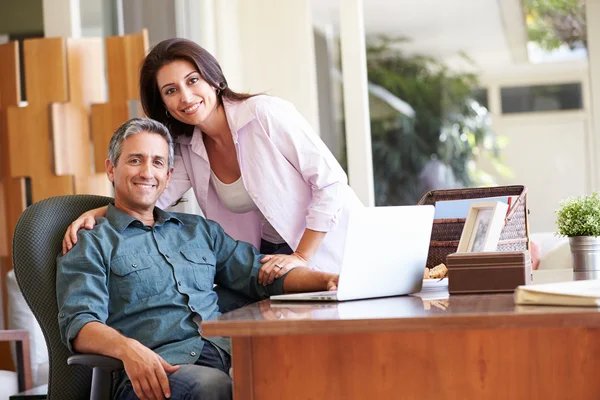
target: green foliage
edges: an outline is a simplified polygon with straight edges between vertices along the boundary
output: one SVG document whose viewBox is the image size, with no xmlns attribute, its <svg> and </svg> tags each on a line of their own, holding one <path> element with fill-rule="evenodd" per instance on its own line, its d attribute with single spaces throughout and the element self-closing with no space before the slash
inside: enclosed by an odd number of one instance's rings
<svg viewBox="0 0 600 400">
<path fill-rule="evenodd" d="M 530 40 L 538 43 L 541 48 L 551 51 L 558 48 L 564 44 L 568 45 L 572 49 L 581 46 L 587 47 L 587 36 L 585 12 L 585 0 L 525 0 L 524 5 L 527 16 L 527 27 Z"/>
<path fill-rule="evenodd" d="M 592 236 L 596 237 L 600 236 L 600 195 L 596 192 L 592 194 L 576 197 L 571 197 L 561 201 L 559 209 L 555 211 L 557 215 L 556 223 L 558 228 L 558 235 L 570 237 L 579 236 Z"/>
<path fill-rule="evenodd" d="M 382 119 L 371 119 L 376 205 L 389 205 L 415 204 L 425 192 L 418 175 L 429 160 L 437 160 L 451 170 L 458 186 L 466 187 L 490 183 L 490 176 L 474 168 L 476 157 L 489 156 L 495 161 L 491 164 L 499 165 L 499 140 L 491 129 L 488 111 L 472 99 L 472 94 L 478 83 L 475 74 L 454 72 L 434 58 L 420 55 L 406 56 L 395 46 L 403 40 L 381 37 L 367 46 L 367 60 L 369 81 L 381 86 L 410 105 L 416 112 L 414 119 L 403 115 Z"/>
</svg>

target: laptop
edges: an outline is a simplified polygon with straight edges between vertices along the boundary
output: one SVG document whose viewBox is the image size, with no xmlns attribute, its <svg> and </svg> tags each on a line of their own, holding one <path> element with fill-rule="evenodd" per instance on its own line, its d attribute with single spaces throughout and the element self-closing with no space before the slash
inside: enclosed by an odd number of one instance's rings
<svg viewBox="0 0 600 400">
<path fill-rule="evenodd" d="M 271 300 L 284 301 L 340 301 L 402 295 L 420 292 L 422 287 L 424 270 L 428 254 L 434 214 L 434 207 L 430 205 L 420 205 L 416 206 L 399 206 L 362 208 L 351 211 L 347 227 L 345 247 L 343 254 L 337 291 L 330 291 L 276 295 L 270 297 Z"/>
</svg>

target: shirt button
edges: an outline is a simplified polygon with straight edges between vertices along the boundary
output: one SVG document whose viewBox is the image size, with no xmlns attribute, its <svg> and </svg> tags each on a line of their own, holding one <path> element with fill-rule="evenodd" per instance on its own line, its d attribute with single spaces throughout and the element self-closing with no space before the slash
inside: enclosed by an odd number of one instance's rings
<svg viewBox="0 0 600 400">
<path fill-rule="evenodd" d="M 182 286 L 182 282 L 180 281 L 178 281 L 178 286 Z"/>
<path fill-rule="evenodd" d="M 196 352 L 192 351 L 190 354 L 191 356 L 195 357 L 196 356 Z"/>
<path fill-rule="evenodd" d="M 65 314 L 61 312 L 60 315 L 61 318 L 64 318 Z"/>
<path fill-rule="evenodd" d="M 205 261 L 206 263 L 207 259 L 205 256 L 204 256 L 202 257 L 203 261 Z"/>
<path fill-rule="evenodd" d="M 134 263 L 133 265 L 132 263 L 132 267 L 135 268 L 137 267 L 137 264 Z"/>
<path fill-rule="evenodd" d="M 167 258 L 169 258 L 171 257 L 167 254 L 165 254 L 166 259 Z"/>
<path fill-rule="evenodd" d="M 190 309 L 193 311 L 195 311 L 195 307 L 194 306 L 190 306 Z"/>
</svg>

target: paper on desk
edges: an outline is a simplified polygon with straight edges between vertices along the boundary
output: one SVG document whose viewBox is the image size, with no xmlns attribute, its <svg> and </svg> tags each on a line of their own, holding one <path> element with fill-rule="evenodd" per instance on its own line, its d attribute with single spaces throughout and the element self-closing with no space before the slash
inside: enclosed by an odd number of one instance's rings
<svg viewBox="0 0 600 400">
<path fill-rule="evenodd" d="M 585 306 L 600 307 L 600 280 L 584 280 L 577 281 L 520 286 L 515 290 L 514 298 L 516 304 L 558 305 L 571 306 Z"/>
<path fill-rule="evenodd" d="M 419 297 L 424 300 L 431 300 L 446 299 L 449 297 L 448 288 L 448 277 L 443 279 L 427 279 L 423 280 L 423 284 L 421 292 L 412 294 L 410 295 L 414 296 Z"/>
</svg>

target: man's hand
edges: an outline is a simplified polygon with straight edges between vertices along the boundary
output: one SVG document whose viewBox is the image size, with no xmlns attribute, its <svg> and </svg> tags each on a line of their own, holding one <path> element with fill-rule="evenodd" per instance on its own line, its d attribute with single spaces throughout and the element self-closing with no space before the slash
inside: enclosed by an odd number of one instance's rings
<svg viewBox="0 0 600 400">
<path fill-rule="evenodd" d="M 137 341 L 129 338 L 129 345 L 127 350 L 122 359 L 126 373 L 131 381 L 134 390 L 137 396 L 142 400 L 162 400 L 171 396 L 169 383 L 167 375 L 179 369 L 179 366 L 173 366 L 169 364 L 157 354 Z"/>
<path fill-rule="evenodd" d="M 337 290 L 337 287 L 339 279 L 339 275 L 337 274 L 328 274 L 327 286 L 327 290 L 329 291 L 333 291 Z"/>
</svg>

